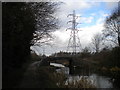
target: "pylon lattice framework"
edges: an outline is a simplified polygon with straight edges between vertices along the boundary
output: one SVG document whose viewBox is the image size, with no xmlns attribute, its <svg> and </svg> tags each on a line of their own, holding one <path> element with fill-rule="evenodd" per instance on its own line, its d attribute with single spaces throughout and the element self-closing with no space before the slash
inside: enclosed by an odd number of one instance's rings
<svg viewBox="0 0 120 90">
<path fill-rule="evenodd" d="M 67 53 L 71 48 L 72 50 L 72 54 L 75 55 L 78 50 L 79 53 L 82 48 L 80 42 L 79 35 L 78 37 L 78 32 L 79 30 L 75 27 L 79 24 L 76 22 L 76 20 L 78 17 L 77 15 L 76 17 L 75 11 L 74 9 L 73 14 L 69 14 L 68 16 L 72 16 L 72 21 L 68 21 L 68 23 L 71 22 L 72 24 L 72 28 L 67 28 L 72 30 L 71 31 L 71 32 L 68 44 L 67 49 Z"/>
</svg>

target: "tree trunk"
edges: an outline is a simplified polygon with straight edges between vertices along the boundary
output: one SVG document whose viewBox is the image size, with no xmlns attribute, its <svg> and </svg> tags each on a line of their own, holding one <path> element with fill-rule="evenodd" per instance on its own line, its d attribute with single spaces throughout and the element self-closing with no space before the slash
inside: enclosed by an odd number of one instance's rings
<svg viewBox="0 0 120 90">
<path fill-rule="evenodd" d="M 120 36 L 118 36 L 118 44 L 120 47 Z"/>
</svg>

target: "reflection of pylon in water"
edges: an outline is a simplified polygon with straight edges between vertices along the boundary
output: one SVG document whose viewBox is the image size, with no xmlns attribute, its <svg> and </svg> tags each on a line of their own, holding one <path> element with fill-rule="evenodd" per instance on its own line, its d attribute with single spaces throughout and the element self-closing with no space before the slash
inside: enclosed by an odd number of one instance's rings
<svg viewBox="0 0 120 90">
<path fill-rule="evenodd" d="M 74 55 L 77 53 L 75 52 L 80 52 L 81 48 L 80 40 L 78 36 L 78 32 L 79 30 L 75 27 L 79 24 L 76 22 L 76 19 L 79 17 L 75 15 L 75 11 L 73 11 L 73 14 L 69 14 L 68 16 L 72 16 L 73 20 L 72 18 L 72 21 L 68 21 L 68 23 L 71 22 L 72 24 L 72 28 L 67 28 L 70 29 L 71 29 L 71 33 L 70 38 L 68 44 L 67 51 L 70 51 L 70 53 L 72 49 L 72 54 Z"/>
</svg>

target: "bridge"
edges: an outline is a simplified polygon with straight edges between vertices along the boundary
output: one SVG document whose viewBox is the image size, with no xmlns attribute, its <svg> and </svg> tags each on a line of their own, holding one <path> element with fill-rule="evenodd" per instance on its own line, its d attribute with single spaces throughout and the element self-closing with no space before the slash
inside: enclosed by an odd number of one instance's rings
<svg viewBox="0 0 120 90">
<path fill-rule="evenodd" d="M 73 57 L 48 57 L 44 58 L 43 62 L 44 61 L 50 64 L 50 62 L 60 63 L 60 64 L 72 66 L 73 64 Z M 66 63 L 65 64 L 65 62 L 66 62 Z"/>
<path fill-rule="evenodd" d="M 58 63 L 63 65 L 69 67 L 70 73 L 71 74 L 75 73 L 74 72 L 74 69 L 77 68 L 85 69 L 83 70 L 87 72 L 89 69 L 93 64 L 97 64 L 97 62 L 86 60 L 88 59 L 82 59 L 76 60 L 76 58 L 74 57 L 47 57 L 42 60 L 42 65 L 50 65 L 50 63 Z M 66 64 L 66 62 L 67 62 L 67 63 Z"/>
<path fill-rule="evenodd" d="M 48 59 L 50 61 L 57 60 L 61 60 L 65 59 L 68 60 L 72 60 L 74 58 L 72 57 L 46 57 L 46 59 Z"/>
<path fill-rule="evenodd" d="M 68 66 L 70 70 L 70 74 L 72 74 L 73 70 L 73 65 L 74 67 L 73 62 L 73 58 L 75 57 L 45 57 L 47 58 L 43 58 L 41 62 L 41 65 L 50 65 L 51 62 L 60 63 L 66 66 L 63 62 L 68 62 L 67 65 Z"/>
</svg>

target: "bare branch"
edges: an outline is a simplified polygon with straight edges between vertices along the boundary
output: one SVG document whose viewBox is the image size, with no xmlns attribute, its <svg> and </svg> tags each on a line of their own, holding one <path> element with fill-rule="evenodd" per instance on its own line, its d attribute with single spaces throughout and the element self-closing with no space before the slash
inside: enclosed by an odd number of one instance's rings
<svg viewBox="0 0 120 90">
<path fill-rule="evenodd" d="M 106 17 L 106 21 L 104 25 L 105 26 L 105 30 L 103 30 L 103 33 L 106 38 L 106 40 L 109 40 L 117 44 L 118 46 L 118 43 L 120 47 L 120 6 L 118 6 L 118 7 L 107 19 Z M 109 38 L 110 37 L 112 38 Z M 115 39 L 116 39 L 116 40 L 115 41 Z"/>
</svg>

